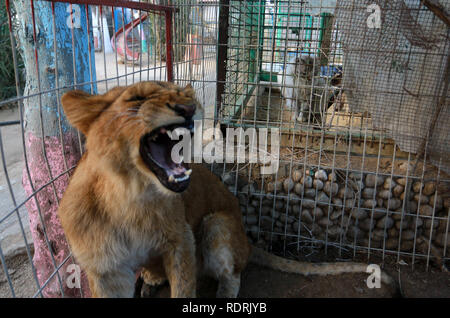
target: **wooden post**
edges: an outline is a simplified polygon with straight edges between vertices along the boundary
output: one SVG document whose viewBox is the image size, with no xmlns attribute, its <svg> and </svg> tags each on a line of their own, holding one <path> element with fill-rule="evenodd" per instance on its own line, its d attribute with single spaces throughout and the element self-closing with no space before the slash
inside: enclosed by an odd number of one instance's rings
<svg viewBox="0 0 450 318">
<path fill-rule="evenodd" d="M 88 290 L 85 278 L 81 275 L 81 289 L 76 287 L 79 280 L 76 266 L 67 267 L 73 262 L 70 258 L 54 276 L 55 266 L 59 266 L 69 256 L 69 249 L 57 215 L 58 202 L 61 198 L 68 183 L 69 176 L 65 171 L 75 166 L 80 157 L 80 147 L 77 134 L 69 125 L 63 113 L 60 98 L 64 91 L 54 90 L 59 87 L 68 87 L 73 90 L 73 83 L 88 83 L 75 87 L 92 93 L 96 92 L 95 64 L 92 28 L 89 24 L 91 12 L 83 5 L 27 0 L 13 0 L 19 24 L 17 36 L 26 71 L 26 84 L 23 95 L 28 96 L 23 101 L 23 137 L 26 165 L 23 175 L 23 183 L 27 196 L 33 196 L 26 204 L 29 215 L 31 231 L 35 249 L 33 261 L 41 285 L 50 279 L 42 294 L 47 297 L 80 297 L 82 288 L 85 297 Z M 69 278 L 73 284 L 67 284 Z"/>
</svg>

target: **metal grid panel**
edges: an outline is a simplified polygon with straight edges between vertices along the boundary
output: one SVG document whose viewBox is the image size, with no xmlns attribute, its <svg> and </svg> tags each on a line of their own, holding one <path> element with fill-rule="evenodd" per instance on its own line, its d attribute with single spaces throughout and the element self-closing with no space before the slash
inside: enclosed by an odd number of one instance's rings
<svg viewBox="0 0 450 318">
<path fill-rule="evenodd" d="M 280 168 L 276 174 L 268 176 L 260 173 L 260 163 L 220 164 L 215 168 L 231 191 L 239 197 L 248 233 L 253 243 L 285 255 L 294 255 L 299 251 L 309 255 L 323 251 L 339 257 L 356 257 L 357 252 L 365 252 L 368 262 L 375 257 L 393 255 L 398 259 L 411 257 L 413 268 L 416 259 L 426 259 L 427 269 L 431 259 L 440 266 L 447 260 L 450 178 L 443 170 L 443 152 L 434 152 L 439 159 L 430 165 L 428 146 L 422 154 L 406 153 L 387 130 L 374 124 L 377 108 L 373 112 L 353 110 L 350 99 L 356 88 L 345 83 L 349 54 L 356 54 L 363 61 L 379 53 L 378 48 L 362 51 L 355 48 L 345 51 L 342 33 L 336 20 L 336 1 L 314 1 L 276 0 L 272 1 L 242 1 L 237 8 L 230 2 L 229 31 L 237 29 L 237 41 L 231 34 L 228 49 L 226 88 L 219 114 L 223 128 L 278 128 L 280 132 Z M 249 68 L 244 62 L 238 66 L 235 51 L 238 47 L 242 53 L 256 49 L 256 75 L 253 82 L 248 80 Z M 251 44 L 242 28 L 252 30 L 244 13 L 252 5 L 262 16 L 254 22 L 260 32 L 256 32 L 256 48 Z M 356 6 L 360 14 L 368 16 L 367 7 Z M 445 71 L 446 63 L 436 65 L 439 74 Z M 348 29 L 357 32 L 363 27 L 354 27 L 349 23 Z M 370 80 L 374 75 L 363 73 L 362 77 Z M 443 50 L 440 54 L 441 61 L 446 59 Z M 252 88 L 250 92 L 244 89 L 246 84 Z M 381 85 L 375 88 L 379 91 L 385 89 Z"/>
<path fill-rule="evenodd" d="M 84 137 L 70 127 L 62 113 L 60 98 L 64 92 L 73 89 L 81 89 L 94 94 L 101 94 L 116 86 L 128 85 L 145 80 L 174 80 L 181 84 L 191 83 L 197 91 L 197 95 L 210 115 L 214 116 L 215 98 L 216 30 L 218 6 L 214 2 L 178 1 L 176 11 L 165 1 L 134 2 L 118 1 L 54 1 L 6 1 L 5 12 L 7 32 L 15 74 L 15 95 L 0 102 L 3 117 L 0 123 L 0 145 L 2 164 L 0 179 L 1 193 L 0 236 L 1 284 L 8 284 L 10 291 L 3 296 L 41 297 L 77 297 L 89 295 L 83 278 L 81 288 L 70 288 L 67 283 L 74 271 L 70 266 L 74 261 L 56 218 L 57 205 L 80 156 L 84 150 Z M 28 260 L 27 273 L 19 273 L 33 279 L 24 286 L 13 276 L 19 274 L 14 264 L 15 253 L 26 253 Z M 25 70 L 21 62 L 22 57 L 25 62 Z M 116 49 L 111 51 L 110 45 Z"/>
</svg>

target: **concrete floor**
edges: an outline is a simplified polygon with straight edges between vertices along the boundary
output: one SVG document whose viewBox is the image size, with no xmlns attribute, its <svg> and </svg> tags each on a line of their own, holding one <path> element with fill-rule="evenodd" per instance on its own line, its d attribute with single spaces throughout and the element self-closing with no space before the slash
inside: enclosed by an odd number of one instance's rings
<svg viewBox="0 0 450 318">
<path fill-rule="evenodd" d="M 0 242 L 3 254 L 8 257 L 24 252 L 25 242 L 22 233 L 17 212 L 15 212 L 4 220 L 1 220 L 14 209 L 15 206 L 8 186 L 6 176 L 3 167 L 3 160 L 0 171 Z M 26 198 L 22 185 L 22 172 L 24 167 L 23 154 L 23 149 L 19 124 L 11 126 L 1 127 L 2 140 L 7 171 L 10 181 L 16 203 L 20 205 Z M 19 114 L 17 108 L 12 109 L 0 109 L 0 122 L 8 121 L 19 120 Z M 29 227 L 28 216 L 25 207 L 21 207 L 19 212 L 27 239 L 30 245 L 32 241 Z"/>
</svg>

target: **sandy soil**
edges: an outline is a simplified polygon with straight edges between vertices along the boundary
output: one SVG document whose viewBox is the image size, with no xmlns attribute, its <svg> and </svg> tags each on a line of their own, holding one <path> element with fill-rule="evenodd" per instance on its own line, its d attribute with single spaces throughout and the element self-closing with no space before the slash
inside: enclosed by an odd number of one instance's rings
<svg viewBox="0 0 450 318">
<path fill-rule="evenodd" d="M 251 264 L 243 273 L 239 297 L 252 298 L 269 298 L 273 297 L 284 298 L 338 298 L 342 297 L 363 298 L 369 297 L 388 298 L 395 296 L 392 288 L 384 286 L 379 289 L 369 289 L 365 282 L 368 274 L 347 274 L 336 276 L 328 276 L 324 277 L 314 276 L 305 277 L 298 275 L 279 272 Z M 420 297 L 430 298 L 439 297 L 450 298 L 450 274 L 441 271 L 432 266 L 427 273 L 422 263 L 417 264 L 413 272 L 410 265 L 399 266 L 387 258 L 385 269 L 391 276 L 400 281 L 401 288 L 405 297 L 411 298 Z M 31 271 L 31 267 L 26 255 L 21 255 L 8 260 L 8 266 L 17 297 L 32 297 L 36 291 L 36 285 Z M 217 284 L 214 280 L 207 278 L 201 278 L 198 285 L 198 297 L 214 297 Z M 11 297 L 10 287 L 2 270 L 0 273 L 0 297 Z M 170 292 L 167 285 L 158 289 L 155 297 L 168 297 Z"/>
</svg>

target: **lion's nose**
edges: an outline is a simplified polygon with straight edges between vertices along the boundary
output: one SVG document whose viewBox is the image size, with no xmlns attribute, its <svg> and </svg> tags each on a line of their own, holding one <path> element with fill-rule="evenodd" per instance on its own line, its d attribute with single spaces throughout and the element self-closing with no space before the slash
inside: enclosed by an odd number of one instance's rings
<svg viewBox="0 0 450 318">
<path fill-rule="evenodd" d="M 188 105 L 180 104 L 176 104 L 174 107 L 175 112 L 181 116 L 188 118 L 191 118 L 195 114 L 196 106 L 195 104 Z"/>
</svg>

